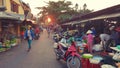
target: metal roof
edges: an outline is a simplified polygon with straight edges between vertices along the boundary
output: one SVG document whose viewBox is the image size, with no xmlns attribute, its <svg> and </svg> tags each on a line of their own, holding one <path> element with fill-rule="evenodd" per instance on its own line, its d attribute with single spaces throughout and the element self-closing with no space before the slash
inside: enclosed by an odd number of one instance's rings
<svg viewBox="0 0 120 68">
<path fill-rule="evenodd" d="M 72 20 L 67 21 L 63 24 L 62 25 L 69 25 L 74 23 L 71 23 L 69 22 L 81 20 L 78 22 L 73 24 L 85 23 L 83 22 L 85 22 L 93 20 L 98 20 L 102 19 L 111 18 L 120 17 L 120 4 L 110 7 L 97 11 L 86 14 L 75 18 L 70 19 Z M 68 23 L 69 24 L 67 24 L 67 23 Z"/>
<path fill-rule="evenodd" d="M 120 17 L 120 13 L 115 13 L 113 14 L 103 15 L 91 18 L 79 21 L 72 21 L 68 23 L 63 24 L 61 25 L 66 25 L 77 24 L 89 21 L 96 20 L 105 19 L 109 18 Z"/>
<path fill-rule="evenodd" d="M 96 17 L 88 19 L 86 19 L 79 22 L 85 22 L 93 20 L 97 20 L 110 18 L 120 17 L 120 13 L 115 13 L 113 14 L 103 15 Z"/>
</svg>

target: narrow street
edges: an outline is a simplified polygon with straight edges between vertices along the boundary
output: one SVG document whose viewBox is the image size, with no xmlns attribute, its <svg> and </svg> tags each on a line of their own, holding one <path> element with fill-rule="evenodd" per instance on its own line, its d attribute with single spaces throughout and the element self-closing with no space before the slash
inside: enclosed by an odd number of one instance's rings
<svg viewBox="0 0 120 68">
<path fill-rule="evenodd" d="M 17 46 L 10 50 L 6 52 L 2 53 L 0 53 L 0 68 L 67 68 L 67 67 L 65 62 L 61 60 L 62 61 L 57 61 L 55 57 L 55 55 L 53 49 L 53 43 L 52 38 L 48 38 L 48 36 L 46 30 L 44 30 L 44 31 L 41 35 L 39 39 L 40 40 L 33 40 L 32 47 L 31 51 L 29 52 L 27 52 L 27 42 L 25 41 L 18 46 Z"/>
</svg>

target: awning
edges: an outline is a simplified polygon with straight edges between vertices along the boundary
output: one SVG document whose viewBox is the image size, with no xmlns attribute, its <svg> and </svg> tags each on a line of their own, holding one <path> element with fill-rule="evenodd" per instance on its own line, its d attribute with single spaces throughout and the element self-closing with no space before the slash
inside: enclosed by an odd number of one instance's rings
<svg viewBox="0 0 120 68">
<path fill-rule="evenodd" d="M 80 23 L 80 21 L 74 21 L 67 23 L 61 25 L 72 25 Z"/>
<path fill-rule="evenodd" d="M 9 19 L 14 20 L 18 20 L 20 19 L 13 16 L 9 15 L 5 12 L 0 12 L 0 19 Z"/>
<path fill-rule="evenodd" d="M 28 19 L 27 19 L 22 22 L 25 24 L 36 25 L 37 25 L 36 21 Z"/>
<path fill-rule="evenodd" d="M 114 14 L 104 15 L 93 18 L 89 19 L 90 20 L 95 20 L 102 19 L 111 18 L 120 17 L 120 13 L 116 13 Z"/>
<path fill-rule="evenodd" d="M 120 13 L 113 13 L 115 14 L 103 15 L 96 17 L 88 19 L 82 20 L 79 22 L 85 22 L 93 20 L 97 20 L 110 18 L 120 17 Z"/>
<path fill-rule="evenodd" d="M 86 20 L 81 20 L 80 23 L 82 22 L 86 22 L 90 20 L 88 19 Z"/>
<path fill-rule="evenodd" d="M 9 15 L 17 18 L 21 20 L 22 21 L 26 20 L 25 19 L 25 15 L 24 14 L 20 14 L 10 13 L 6 13 Z"/>
<path fill-rule="evenodd" d="M 61 25 L 71 25 L 73 23 L 71 22 L 67 23 Z"/>
<path fill-rule="evenodd" d="M 105 19 L 110 18 L 120 17 L 120 13 L 115 13 L 113 14 L 103 15 L 96 17 L 83 20 L 77 22 L 76 20 L 76 23 L 72 22 L 66 23 L 61 25 L 66 25 L 77 24 L 90 21 L 95 20 Z"/>
</svg>

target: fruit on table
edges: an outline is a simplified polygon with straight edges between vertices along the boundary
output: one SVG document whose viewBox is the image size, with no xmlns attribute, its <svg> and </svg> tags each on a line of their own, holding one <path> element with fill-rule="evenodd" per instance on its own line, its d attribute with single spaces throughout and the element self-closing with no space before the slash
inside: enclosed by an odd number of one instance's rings
<svg viewBox="0 0 120 68">
<path fill-rule="evenodd" d="M 93 55 L 91 54 L 83 54 L 82 57 L 84 58 L 88 58 L 88 59 L 93 57 Z"/>
</svg>

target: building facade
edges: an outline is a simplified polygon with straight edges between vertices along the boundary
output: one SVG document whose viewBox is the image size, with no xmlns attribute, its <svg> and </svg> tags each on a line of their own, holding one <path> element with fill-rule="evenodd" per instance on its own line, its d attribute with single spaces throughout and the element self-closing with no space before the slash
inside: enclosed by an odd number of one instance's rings
<svg viewBox="0 0 120 68">
<path fill-rule="evenodd" d="M 25 19 L 24 12 L 24 10 L 21 4 L 21 1 L 19 0 L 0 0 L 0 33 L 1 37 L 4 37 L 6 39 L 10 39 L 7 37 L 5 37 L 11 34 L 16 36 L 19 37 L 20 35 L 20 29 L 22 21 Z"/>
</svg>

